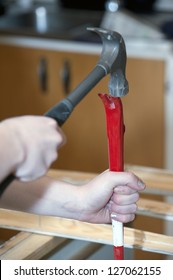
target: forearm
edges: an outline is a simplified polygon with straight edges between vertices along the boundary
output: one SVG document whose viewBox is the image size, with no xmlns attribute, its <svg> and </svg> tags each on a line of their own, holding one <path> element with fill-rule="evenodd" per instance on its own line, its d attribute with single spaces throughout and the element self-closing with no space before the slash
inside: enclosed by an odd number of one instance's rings
<svg viewBox="0 0 173 280">
<path fill-rule="evenodd" d="M 0 125 L 0 136 L 1 134 L 0 141 L 0 158 L 1 162 L 0 171 L 0 182 L 1 182 L 10 174 L 14 172 L 18 164 L 22 161 L 23 157 L 22 150 L 19 145 L 18 142 L 14 136 L 13 133 L 10 132 L 4 124 L 3 121 Z"/>
<path fill-rule="evenodd" d="M 111 213 L 116 213 L 116 218 L 117 220 L 125 223 L 133 220 L 135 216 L 136 208 L 136 203 L 139 198 L 138 191 L 144 190 L 145 186 L 144 183 L 132 173 L 120 172 L 114 172 L 106 171 L 99 175 L 89 182 L 81 186 L 77 186 L 64 182 L 55 180 L 49 177 L 43 177 L 35 181 L 23 183 L 16 180 L 7 188 L 0 199 L 0 207 L 5 208 L 22 211 L 38 214 L 56 216 L 84 221 L 94 223 L 111 223 Z"/>
<path fill-rule="evenodd" d="M 80 213 L 79 208 L 82 206 L 79 206 L 80 202 L 80 187 L 75 186 L 67 183 L 55 180 L 45 176 L 40 179 L 33 181 L 34 182 L 23 183 L 16 180 L 9 186 L 0 199 L 0 207 L 15 210 L 44 215 L 47 215 L 63 217 L 77 219 Z"/>
</svg>

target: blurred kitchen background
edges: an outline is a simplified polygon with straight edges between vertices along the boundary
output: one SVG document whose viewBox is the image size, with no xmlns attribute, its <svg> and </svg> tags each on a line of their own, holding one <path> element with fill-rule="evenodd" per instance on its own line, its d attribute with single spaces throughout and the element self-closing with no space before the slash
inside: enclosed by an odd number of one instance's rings
<svg viewBox="0 0 173 280">
<path fill-rule="evenodd" d="M 158 37 L 162 37 L 163 33 L 166 37 L 173 38 L 172 18 L 173 4 L 171 0 L 136 0 L 132 1 L 128 0 L 110 1 L 103 0 L 97 1 L 83 1 L 79 4 L 78 1 L 62 0 L 0 0 L 0 13 L 1 17 L 0 24 L 1 31 L 5 25 L 12 30 L 15 28 L 22 29 L 21 25 L 28 29 L 37 31 L 43 35 L 43 33 L 49 32 L 50 36 L 55 36 L 55 32 L 62 33 L 62 29 L 65 30 L 70 29 L 70 17 L 69 12 L 73 9 L 73 17 L 71 23 L 76 29 L 89 24 L 96 24 L 108 28 L 113 27 L 123 35 L 126 36 L 143 36 L 150 37 L 154 36 Z M 61 26 L 57 21 L 57 16 L 61 16 Z M 20 14 L 20 17 L 14 19 L 16 14 Z M 51 20 L 48 16 L 53 17 Z M 13 19 L 9 17 L 12 16 L 13 14 Z"/>
<path fill-rule="evenodd" d="M 98 35 L 86 30 L 88 26 L 102 27 L 119 32 L 125 40 L 127 52 L 127 78 L 129 82 L 129 94 L 123 99 L 125 123 L 126 127 L 125 138 L 125 163 L 150 167 L 173 169 L 173 41 L 173 0 L 129 0 L 113 1 L 93 0 L 89 1 L 69 0 L 0 0 L 0 90 L 1 94 L 0 111 L 0 119 L 26 114 L 44 114 L 50 107 L 63 98 L 79 84 L 94 67 L 99 57 L 102 45 Z M 108 168 L 107 149 L 107 139 L 105 133 L 105 117 L 102 105 L 98 99 L 97 92 L 108 92 L 108 83 L 109 77 L 105 77 L 78 106 L 63 128 L 69 142 L 61 149 L 58 160 L 52 168 L 98 173 Z M 79 250 L 88 251 L 84 258 L 93 259 L 112 259 L 112 247 L 107 245 L 101 246 L 84 241 L 72 240 L 68 245 L 57 252 L 53 252 L 48 258 L 66 259 L 80 257 Z M 138 215 L 132 226 L 144 230 L 173 235 L 172 223 Z M 140 250 L 127 249 L 126 258 L 145 259 L 165 259 L 167 256 Z M 173 202 L 172 197 L 155 196 L 151 195 L 152 199 Z M 1 231 L 0 239 L 7 239 L 12 235 L 11 231 Z M 75 256 L 70 255 L 75 252 Z"/>
</svg>

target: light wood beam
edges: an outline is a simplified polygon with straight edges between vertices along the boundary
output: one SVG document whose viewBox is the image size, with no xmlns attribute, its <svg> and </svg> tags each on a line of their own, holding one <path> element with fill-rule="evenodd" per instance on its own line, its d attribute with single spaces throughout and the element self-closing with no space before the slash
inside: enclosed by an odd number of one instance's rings
<svg viewBox="0 0 173 280">
<path fill-rule="evenodd" d="M 0 224 L 2 228 L 5 228 L 42 234 L 66 238 L 76 239 L 111 245 L 112 243 L 112 229 L 111 225 L 96 224 L 92 224 L 73 220 L 47 216 L 42 216 L 31 214 L 15 211 L 0 209 Z M 160 234 L 153 233 L 135 229 L 124 227 L 125 247 L 132 248 L 136 248 L 142 250 L 164 254 L 168 254 L 173 255 L 173 237 Z"/>
</svg>

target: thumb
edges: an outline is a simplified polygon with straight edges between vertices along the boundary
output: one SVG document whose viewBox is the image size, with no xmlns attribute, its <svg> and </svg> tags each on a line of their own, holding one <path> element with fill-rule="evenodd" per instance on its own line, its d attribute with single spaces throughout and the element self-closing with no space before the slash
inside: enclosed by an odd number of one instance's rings
<svg viewBox="0 0 173 280">
<path fill-rule="evenodd" d="M 107 170 L 106 171 L 102 173 L 94 179 L 96 179 L 99 181 L 96 183 L 99 183 L 106 186 L 109 189 L 113 189 L 118 186 L 127 186 L 134 190 L 141 191 L 145 189 L 145 183 L 138 177 L 133 173 L 131 172 L 115 172 Z"/>
</svg>

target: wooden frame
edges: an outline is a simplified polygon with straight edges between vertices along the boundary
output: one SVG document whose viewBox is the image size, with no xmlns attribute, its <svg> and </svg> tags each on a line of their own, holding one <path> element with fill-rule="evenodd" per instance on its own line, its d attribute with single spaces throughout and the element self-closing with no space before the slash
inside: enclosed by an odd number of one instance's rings
<svg viewBox="0 0 173 280">
<path fill-rule="evenodd" d="M 3 259 L 14 258 L 15 250 L 19 252 L 18 244 L 21 242 L 21 236 L 24 244 L 37 244 L 35 251 L 30 250 L 28 253 L 18 255 L 21 259 L 25 258 L 40 257 L 68 239 L 78 239 L 103 244 L 112 244 L 112 229 L 111 225 L 93 224 L 55 217 L 36 215 L 15 211 L 0 209 L 0 227 L 2 228 L 22 231 L 15 241 L 7 241 L 0 249 L 0 258 Z M 173 255 L 173 236 L 169 236 L 162 234 L 124 227 L 125 248 L 135 248 L 146 251 L 159 253 L 162 254 Z M 146 182 L 147 187 L 145 193 L 150 193 L 166 195 L 173 195 L 173 173 L 162 169 L 149 168 L 134 166 L 126 166 L 126 169 L 133 172 Z M 138 215 L 147 215 L 156 218 L 160 218 L 164 220 L 173 220 L 173 205 L 163 202 L 146 199 L 140 199 L 138 205 Z M 97 174 L 60 170 L 49 170 L 48 176 L 73 183 L 74 182 L 80 184 L 92 179 Z M 46 251 L 48 246 L 50 250 Z M 47 244 L 53 244 L 50 246 Z"/>
</svg>

